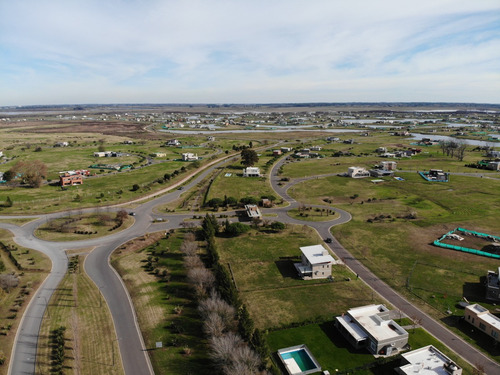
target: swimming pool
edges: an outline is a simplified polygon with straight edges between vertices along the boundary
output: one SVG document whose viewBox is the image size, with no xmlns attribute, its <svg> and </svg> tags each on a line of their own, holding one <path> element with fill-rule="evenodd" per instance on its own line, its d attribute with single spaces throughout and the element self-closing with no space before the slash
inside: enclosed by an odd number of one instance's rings
<svg viewBox="0 0 500 375">
<path fill-rule="evenodd" d="M 305 345 L 301 345 L 293 347 L 278 350 L 278 353 L 289 374 L 292 375 L 304 374 L 308 374 L 316 372 L 321 371 L 321 368 L 308 349 Z"/>
</svg>

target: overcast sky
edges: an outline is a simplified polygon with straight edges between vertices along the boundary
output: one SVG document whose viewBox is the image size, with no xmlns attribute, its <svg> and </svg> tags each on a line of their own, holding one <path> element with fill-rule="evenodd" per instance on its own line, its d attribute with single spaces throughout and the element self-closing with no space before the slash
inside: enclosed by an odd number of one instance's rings
<svg viewBox="0 0 500 375">
<path fill-rule="evenodd" d="M 430 101 L 500 103 L 500 0 L 494 0 L 154 0 L 0 0 L 0 105 L 103 103 L 231 103 L 389 101 Z"/>
</svg>

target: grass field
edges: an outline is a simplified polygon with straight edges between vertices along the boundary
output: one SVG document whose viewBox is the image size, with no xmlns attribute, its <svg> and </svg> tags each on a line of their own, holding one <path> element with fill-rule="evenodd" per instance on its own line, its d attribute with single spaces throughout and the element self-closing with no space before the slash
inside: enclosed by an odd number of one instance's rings
<svg viewBox="0 0 500 375">
<path fill-rule="evenodd" d="M 116 233 L 128 228 L 134 223 L 134 219 L 127 215 L 120 225 L 117 221 L 117 213 L 113 212 L 107 213 L 103 213 L 97 214 L 90 214 L 69 216 L 52 220 L 42 225 L 35 230 L 35 235 L 40 238 L 49 241 L 71 241 L 92 238 L 96 238 Z"/>
<path fill-rule="evenodd" d="M 296 275 L 293 258 L 301 256 L 299 247 L 323 243 L 317 233 L 308 227 L 289 226 L 282 233 L 266 233 L 253 230 L 236 238 L 217 238 L 217 241 L 222 263 L 230 264 L 238 288 L 242 298 L 247 305 L 257 327 L 264 329 L 325 317 L 340 313 L 350 307 L 365 304 L 379 298 L 343 266 L 333 266 L 332 275 L 335 281 L 319 280 L 301 280 Z M 295 263 L 301 260 L 295 258 Z M 327 304 L 323 301 L 333 301 Z M 345 280 L 351 277 L 351 281 Z"/>
<path fill-rule="evenodd" d="M 36 369 L 38 374 L 51 373 L 52 363 L 50 337 L 52 331 L 61 326 L 66 327 L 65 338 L 65 354 L 64 365 L 65 369 L 71 369 L 73 373 L 88 374 L 124 374 L 113 324 L 108 308 L 96 286 L 82 270 L 84 257 L 78 255 L 79 260 L 74 272 L 68 272 L 50 300 L 43 320 L 39 338 Z"/>
<path fill-rule="evenodd" d="M 329 370 L 331 374 L 335 374 L 337 370 L 344 373 L 346 372 L 365 375 L 392 373 L 393 368 L 400 365 L 400 361 L 396 360 L 385 365 L 377 365 L 377 360 L 365 350 L 354 350 L 334 326 L 333 321 L 329 321 L 321 324 L 312 324 L 299 327 L 273 331 L 269 332 L 267 339 L 272 352 L 276 352 L 279 349 L 302 344 L 306 344 L 316 359 L 320 364 L 323 370 Z M 463 369 L 463 375 L 474 373 L 472 367 L 455 355 L 446 347 L 421 328 L 413 329 L 409 328 L 409 343 L 412 350 L 428 345 L 433 345 L 460 365 Z M 359 370 L 353 370 L 359 367 L 374 363 L 373 369 Z"/>
<path fill-rule="evenodd" d="M 10 260 L 4 250 L 0 249 L 0 258 L 7 269 L 0 273 L 13 272 L 19 276 L 19 285 L 8 292 L 0 288 L 0 358 L 6 358 L 5 362 L 0 368 L 0 374 L 3 375 L 7 374 L 9 359 L 14 339 L 20 320 L 31 297 L 35 292 L 48 273 L 51 267 L 51 262 L 46 256 L 37 251 L 18 247 L 13 241 L 11 233 L 0 228 L 0 242 L 11 249 L 15 246 L 16 250 L 12 251 L 12 254 L 19 264 L 23 267 L 23 271 L 18 270 Z"/>
<path fill-rule="evenodd" d="M 183 239 L 183 231 L 178 231 L 167 240 L 158 234 L 149 236 L 144 241 L 141 239 L 127 244 L 113 254 L 112 264 L 118 271 L 126 284 L 133 301 L 145 342 L 147 348 L 154 348 L 155 342 L 163 341 L 163 348 L 149 351 L 155 374 L 181 375 L 188 374 L 211 374 L 212 370 L 207 355 L 206 341 L 201 336 L 201 322 L 198 315 L 191 290 L 186 281 L 185 271 L 182 261 L 182 256 L 178 249 Z M 158 277 L 144 269 L 148 256 L 159 258 L 155 266 L 159 271 L 166 270 L 168 274 L 167 279 Z M 189 356 L 185 353 L 189 349 Z"/>
</svg>

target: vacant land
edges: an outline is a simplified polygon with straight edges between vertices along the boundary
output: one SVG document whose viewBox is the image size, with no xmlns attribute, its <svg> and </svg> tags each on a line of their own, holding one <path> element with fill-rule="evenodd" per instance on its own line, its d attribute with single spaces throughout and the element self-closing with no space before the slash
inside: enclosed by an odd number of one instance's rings
<svg viewBox="0 0 500 375">
<path fill-rule="evenodd" d="M 281 233 L 268 233 L 254 230 L 235 238 L 217 238 L 222 263 L 230 265 L 238 289 L 258 328 L 265 329 L 288 325 L 292 323 L 323 318 L 332 314 L 338 314 L 350 307 L 366 304 L 380 300 L 367 287 L 342 265 L 332 267 L 333 283 L 326 280 L 303 280 L 298 277 L 293 262 L 300 262 L 300 247 L 323 243 L 317 233 L 308 227 L 290 226 Z"/>
<path fill-rule="evenodd" d="M 200 374 L 211 374 L 212 370 L 208 359 L 206 342 L 201 337 L 201 323 L 191 289 L 186 280 L 186 271 L 183 264 L 182 255 L 179 249 L 185 232 L 178 231 L 167 239 L 162 233 L 153 234 L 143 238 L 129 242 L 118 249 L 113 255 L 112 264 L 118 271 L 125 282 L 133 301 L 147 349 L 152 349 L 149 353 L 156 374 L 182 375 L 187 373 Z M 153 349 L 156 342 L 163 342 L 163 349 Z M 148 268 L 148 263 L 152 264 L 152 268 Z"/>
</svg>

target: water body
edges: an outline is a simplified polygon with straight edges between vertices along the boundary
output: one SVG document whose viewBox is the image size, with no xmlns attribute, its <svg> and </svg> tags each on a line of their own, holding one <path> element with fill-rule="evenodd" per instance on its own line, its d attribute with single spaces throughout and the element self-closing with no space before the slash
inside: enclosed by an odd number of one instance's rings
<svg viewBox="0 0 500 375">
<path fill-rule="evenodd" d="M 433 141 L 464 141 L 467 145 L 482 146 L 489 146 L 500 147 L 500 142 L 485 141 L 466 139 L 461 139 L 463 138 L 458 139 L 453 137 L 437 135 L 433 135 L 414 133 L 410 133 L 413 139 L 421 140 L 423 138 L 427 138 Z"/>
<path fill-rule="evenodd" d="M 268 129 L 266 130 L 262 129 L 256 130 L 258 129 L 225 130 L 212 130 L 214 131 L 206 130 L 170 130 L 160 129 L 160 131 L 178 134 L 184 134 L 188 135 L 197 134 L 227 134 L 234 133 L 238 134 L 247 133 L 275 133 L 296 132 L 317 131 L 321 132 L 334 133 L 353 133 L 360 132 L 363 130 L 345 129 L 315 129 L 310 126 L 304 126 L 302 127 L 299 126 L 295 127 L 284 128 L 274 129 Z M 304 127 L 308 127 L 305 130 Z"/>
</svg>

